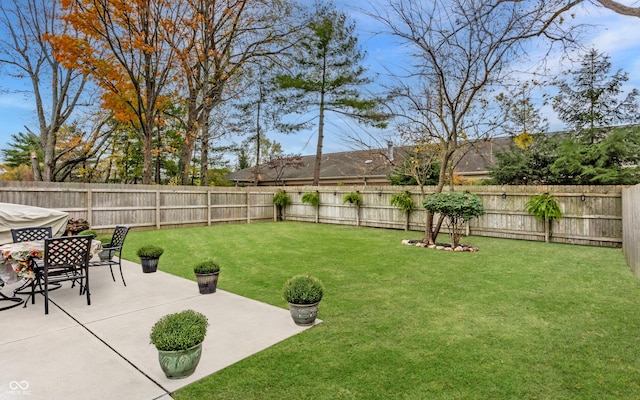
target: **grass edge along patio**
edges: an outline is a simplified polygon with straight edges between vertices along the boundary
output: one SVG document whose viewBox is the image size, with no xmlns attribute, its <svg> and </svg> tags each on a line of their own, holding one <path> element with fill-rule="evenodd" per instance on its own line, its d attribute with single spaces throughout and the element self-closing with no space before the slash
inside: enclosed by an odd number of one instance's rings
<svg viewBox="0 0 640 400">
<path fill-rule="evenodd" d="M 640 344 L 636 338 L 640 327 L 640 285 L 627 266 L 620 249 L 604 248 L 479 237 L 466 237 L 464 241 L 480 248 L 479 253 L 452 253 L 401 245 L 402 239 L 420 238 L 421 233 L 382 229 L 289 222 L 282 222 L 131 232 L 123 257 L 134 261 L 136 246 L 152 241 L 167 248 L 160 269 L 195 281 L 191 268 L 199 259 L 214 258 L 225 266 L 219 288 L 285 308 L 281 293 L 283 282 L 292 275 L 308 272 L 322 279 L 326 292 L 318 315 L 324 323 L 171 394 L 175 399 L 453 399 L 531 399 L 640 398 Z M 215 336 L 216 322 L 211 320 L 210 334 Z"/>
</svg>

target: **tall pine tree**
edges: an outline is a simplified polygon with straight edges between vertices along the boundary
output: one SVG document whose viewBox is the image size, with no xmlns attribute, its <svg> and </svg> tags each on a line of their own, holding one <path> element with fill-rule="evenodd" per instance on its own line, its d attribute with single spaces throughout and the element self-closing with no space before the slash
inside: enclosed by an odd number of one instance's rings
<svg viewBox="0 0 640 400">
<path fill-rule="evenodd" d="M 608 56 L 593 49 L 583 56 L 579 68 L 570 72 L 571 81 L 563 80 L 558 82 L 559 94 L 554 98 L 553 108 L 558 114 L 559 119 L 570 127 L 575 138 L 586 144 L 594 144 L 602 140 L 612 126 L 624 123 L 636 122 L 638 118 L 638 106 L 636 101 L 638 90 L 634 89 L 622 98 L 622 86 L 628 79 L 628 73 L 619 70 L 614 74 L 610 76 L 611 64 Z"/>
<path fill-rule="evenodd" d="M 354 34 L 355 24 L 349 21 L 344 13 L 335 9 L 333 5 L 317 4 L 315 9 L 308 18 L 308 23 L 298 46 L 299 52 L 293 56 L 292 68 L 289 73 L 281 74 L 276 77 L 277 84 L 283 91 L 281 99 L 292 112 L 304 113 L 313 111 L 313 121 L 317 118 L 318 134 L 314 172 L 313 185 L 318 185 L 319 182 L 326 112 L 333 112 L 354 118 L 359 122 L 369 123 L 375 126 L 384 127 L 386 116 L 377 111 L 378 102 L 373 99 L 362 99 L 359 90 L 371 81 L 364 76 L 366 71 L 361 64 L 366 54 L 360 49 Z M 298 128 L 309 126 L 309 124 L 299 124 Z"/>
</svg>

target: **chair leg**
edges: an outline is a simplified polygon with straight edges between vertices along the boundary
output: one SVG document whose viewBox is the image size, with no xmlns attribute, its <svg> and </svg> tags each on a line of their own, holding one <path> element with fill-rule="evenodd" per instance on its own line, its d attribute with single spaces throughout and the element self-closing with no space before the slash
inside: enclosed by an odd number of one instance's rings
<svg viewBox="0 0 640 400">
<path fill-rule="evenodd" d="M 45 307 L 45 315 L 49 314 L 48 313 L 48 299 L 49 301 L 48 294 L 48 283 L 46 279 L 45 280 L 44 297 L 45 297 L 44 301 Z"/>
<path fill-rule="evenodd" d="M 109 265 L 110 270 L 112 278 L 112 279 L 115 283 L 116 280 L 113 272 L 112 265 Z"/>
<path fill-rule="evenodd" d="M 119 264 L 120 274 L 124 285 L 126 288 L 126 283 L 124 278 L 122 269 L 121 260 L 119 260 Z"/>
</svg>

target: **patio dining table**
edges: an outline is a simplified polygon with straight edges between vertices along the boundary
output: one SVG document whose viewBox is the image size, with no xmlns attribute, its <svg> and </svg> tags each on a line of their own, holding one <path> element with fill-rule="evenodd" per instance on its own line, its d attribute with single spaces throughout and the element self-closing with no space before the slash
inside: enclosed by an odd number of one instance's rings
<svg viewBox="0 0 640 400">
<path fill-rule="evenodd" d="M 21 280 L 30 281 L 36 278 L 31 266 L 31 258 L 38 258 L 43 259 L 45 247 L 44 239 L 37 241 L 30 241 L 11 243 L 0 245 L 0 287 L 17 282 Z M 98 240 L 92 240 L 90 250 L 90 255 L 93 256 L 102 248 L 102 243 Z M 22 298 L 16 297 L 7 297 L 0 292 L 0 298 L 18 303 L 9 307 L 1 308 L 0 309 L 10 308 L 21 303 Z"/>
</svg>

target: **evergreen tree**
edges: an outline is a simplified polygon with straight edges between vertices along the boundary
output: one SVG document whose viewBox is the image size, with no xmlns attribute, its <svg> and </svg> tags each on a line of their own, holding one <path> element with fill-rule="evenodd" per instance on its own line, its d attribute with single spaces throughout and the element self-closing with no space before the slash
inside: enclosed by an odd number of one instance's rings
<svg viewBox="0 0 640 400">
<path fill-rule="evenodd" d="M 318 110 L 313 119 L 318 118 L 318 134 L 313 184 L 318 186 L 324 135 L 325 112 L 330 111 L 354 118 L 359 122 L 371 123 L 376 126 L 384 126 L 385 116 L 376 110 L 378 104 L 374 99 L 361 99 L 359 90 L 371 81 L 364 76 L 365 70 L 361 65 L 365 55 L 361 50 L 354 35 L 355 24 L 349 21 L 345 13 L 336 10 L 332 4 L 327 5 L 317 4 L 315 9 L 309 17 L 309 21 L 298 46 L 299 52 L 293 56 L 293 66 L 291 72 L 276 76 L 276 84 L 285 91 L 280 99 L 294 112 L 301 113 Z M 309 125 L 299 124 L 298 129 Z"/>
<path fill-rule="evenodd" d="M 622 123 L 633 123 L 638 121 L 638 105 L 636 101 L 638 90 L 634 89 L 622 98 L 622 84 L 628 80 L 628 73 L 619 70 L 614 74 L 610 76 L 611 64 L 607 55 L 593 49 L 584 55 L 578 69 L 570 72 L 571 81 L 563 80 L 558 82 L 559 94 L 554 98 L 553 108 L 558 114 L 559 119 L 568 125 L 573 131 L 573 136 L 587 144 L 593 144 L 603 139 L 606 135 L 609 128 Z"/>
<path fill-rule="evenodd" d="M 14 168 L 22 165 L 31 166 L 31 155 L 30 151 L 33 149 L 38 149 L 37 152 L 40 160 L 41 156 L 41 152 L 38 145 L 38 138 L 33 134 L 26 134 L 19 132 L 20 133 L 10 135 L 12 142 L 8 143 L 7 147 L 0 150 L 3 159 L 7 166 Z"/>
</svg>

